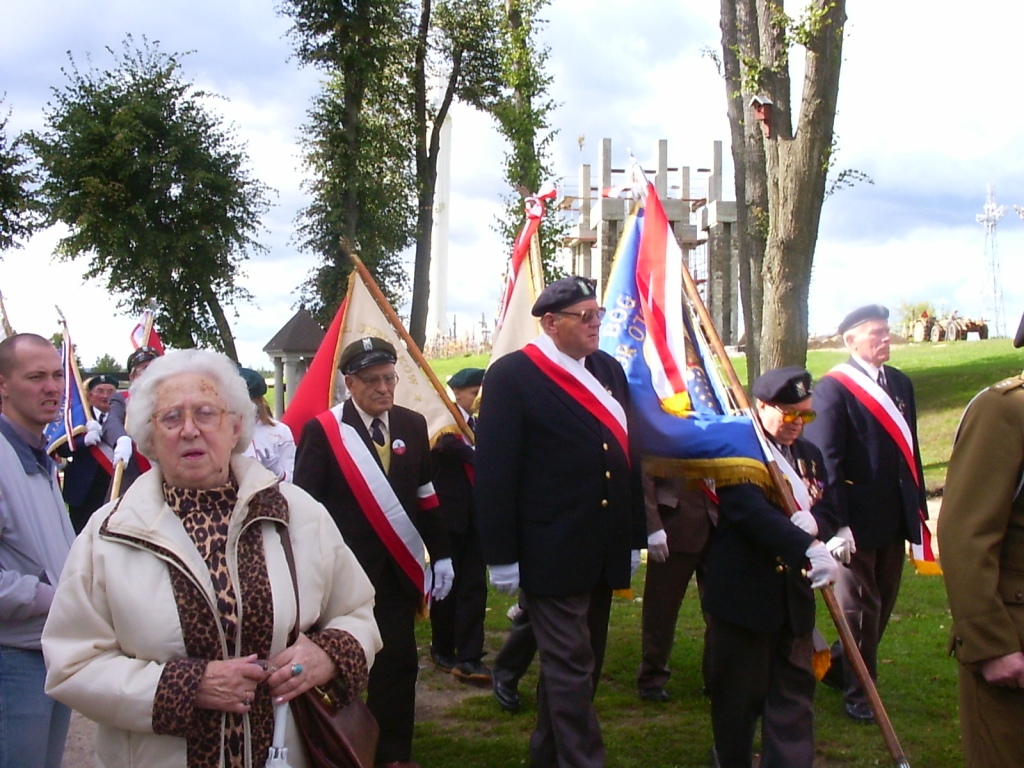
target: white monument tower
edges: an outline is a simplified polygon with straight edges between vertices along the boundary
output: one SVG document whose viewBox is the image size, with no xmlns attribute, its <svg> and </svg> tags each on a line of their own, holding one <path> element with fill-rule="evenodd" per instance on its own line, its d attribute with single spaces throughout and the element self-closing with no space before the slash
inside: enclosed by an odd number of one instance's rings
<svg viewBox="0 0 1024 768">
<path fill-rule="evenodd" d="M 447 310 L 448 258 L 451 173 L 452 118 L 449 110 L 441 127 L 433 212 L 433 226 L 431 236 L 431 259 L 429 275 L 430 289 L 428 303 L 426 334 L 427 345 L 448 335 Z M 443 95 L 443 79 L 434 87 L 435 110 L 439 104 Z"/>
<path fill-rule="evenodd" d="M 992 185 L 990 182 L 987 186 L 987 198 L 982 213 L 976 215 L 976 221 L 984 227 L 984 255 L 986 267 L 985 282 L 982 292 L 983 306 L 983 314 L 996 337 L 1005 337 L 1006 333 L 1003 298 L 996 232 L 997 224 L 1005 213 L 1005 206 L 996 206 Z"/>
</svg>

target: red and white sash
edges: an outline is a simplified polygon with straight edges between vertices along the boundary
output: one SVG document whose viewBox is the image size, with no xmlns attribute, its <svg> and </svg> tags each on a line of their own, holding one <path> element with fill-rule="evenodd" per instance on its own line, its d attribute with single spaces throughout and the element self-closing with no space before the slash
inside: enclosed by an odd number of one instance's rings
<svg viewBox="0 0 1024 768">
<path fill-rule="evenodd" d="M 810 511 L 812 504 L 811 498 L 804 480 L 789 461 L 773 442 L 767 442 L 776 463 L 790 484 L 794 500 L 798 510 Z"/>
<path fill-rule="evenodd" d="M 905 419 L 889 395 L 863 371 L 847 363 L 836 366 L 826 374 L 840 382 L 877 420 L 894 441 L 909 470 L 916 486 L 920 489 L 923 481 L 919 474 L 914 454 L 912 434 Z M 931 541 L 931 533 L 927 526 L 923 509 L 919 509 L 919 516 L 921 544 L 912 544 L 912 558 L 917 562 L 934 564 L 936 560 Z M 929 566 L 918 566 L 919 570 L 926 572 L 930 570 Z"/>
<path fill-rule="evenodd" d="M 424 593 L 427 588 L 427 570 L 424 544 L 418 532 L 384 474 L 382 468 L 353 427 L 340 421 L 341 405 L 317 416 L 323 428 L 339 466 L 361 509 L 379 537 L 407 577 Z"/>
<path fill-rule="evenodd" d="M 523 347 L 523 350 L 542 371 L 612 432 L 628 460 L 630 456 L 626 417 L 623 407 L 585 367 L 581 361 L 577 361 L 559 351 L 550 337 L 544 334 Z"/>
</svg>

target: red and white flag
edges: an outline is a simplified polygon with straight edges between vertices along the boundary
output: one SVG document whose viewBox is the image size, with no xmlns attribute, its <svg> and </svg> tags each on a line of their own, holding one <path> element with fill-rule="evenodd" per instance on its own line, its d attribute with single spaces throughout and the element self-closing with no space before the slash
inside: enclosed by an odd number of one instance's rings
<svg viewBox="0 0 1024 768">
<path fill-rule="evenodd" d="M 137 323 L 133 329 L 130 337 L 134 350 L 146 346 L 154 349 L 162 356 L 165 351 L 161 339 L 154 326 L 154 318 L 151 310 L 145 310 Z"/>
<path fill-rule="evenodd" d="M 541 220 L 545 212 L 545 203 L 555 199 L 557 192 L 553 186 L 525 200 L 526 220 L 514 243 L 509 272 L 506 278 L 499 307 L 497 323 L 492 341 L 490 363 L 506 354 L 520 349 L 539 335 L 540 331 L 539 319 L 532 316 L 531 310 L 537 297 L 544 287 L 542 264 L 540 260 L 539 242 L 534 244 Z"/>
<path fill-rule="evenodd" d="M 442 433 L 461 431 L 452 412 L 454 405 L 447 396 L 436 389 L 431 379 L 410 352 L 405 341 L 407 335 L 397 330 L 377 301 L 366 283 L 361 271 L 357 269 L 350 275 L 348 291 L 317 352 L 281 419 L 296 435 L 300 435 L 306 423 L 344 399 L 344 378 L 338 369 L 338 361 L 343 350 L 352 342 L 367 336 L 375 336 L 389 341 L 397 351 L 396 373 L 401 377 L 395 393 L 395 403 L 421 413 L 426 419 L 432 444 Z"/>
</svg>

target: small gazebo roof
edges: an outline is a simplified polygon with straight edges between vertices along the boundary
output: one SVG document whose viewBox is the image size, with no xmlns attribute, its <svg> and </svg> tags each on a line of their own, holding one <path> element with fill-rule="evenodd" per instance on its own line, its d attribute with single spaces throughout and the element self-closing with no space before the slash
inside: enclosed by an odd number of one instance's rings
<svg viewBox="0 0 1024 768">
<path fill-rule="evenodd" d="M 271 356 L 280 355 L 296 355 L 310 357 L 315 355 L 325 335 L 324 331 L 304 306 L 300 306 L 299 310 L 294 315 L 262 349 Z"/>
</svg>

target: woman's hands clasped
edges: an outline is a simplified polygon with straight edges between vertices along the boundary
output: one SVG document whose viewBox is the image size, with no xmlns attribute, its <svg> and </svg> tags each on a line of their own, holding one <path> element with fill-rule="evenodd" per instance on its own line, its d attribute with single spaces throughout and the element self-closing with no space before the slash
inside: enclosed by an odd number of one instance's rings
<svg viewBox="0 0 1024 768">
<path fill-rule="evenodd" d="M 255 655 L 230 660 L 209 662 L 197 688 L 195 700 L 195 708 L 210 709 L 239 714 L 249 713 L 257 687 L 266 683 L 274 703 L 285 703 L 315 686 L 323 686 L 337 675 L 336 665 L 324 651 L 302 633 L 295 642 L 268 661 L 262 661 Z"/>
</svg>

